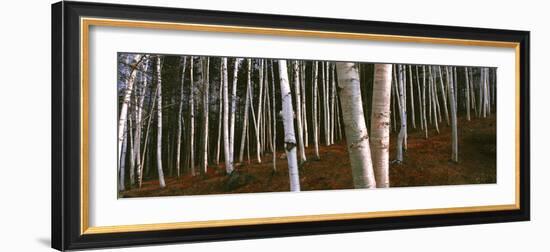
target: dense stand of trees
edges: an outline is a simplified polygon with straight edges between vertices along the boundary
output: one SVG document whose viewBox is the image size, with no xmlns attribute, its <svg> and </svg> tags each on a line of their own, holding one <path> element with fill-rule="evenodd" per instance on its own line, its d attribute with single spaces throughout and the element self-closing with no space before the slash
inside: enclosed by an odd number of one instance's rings
<svg viewBox="0 0 550 252">
<path fill-rule="evenodd" d="M 355 188 L 389 187 L 389 148 L 391 131 L 395 133 L 396 155 L 394 163 L 406 162 L 407 138 L 411 130 L 421 131 L 426 139 L 431 134 L 438 134 L 441 126 L 451 127 L 452 133 L 450 160 L 459 163 L 458 117 L 463 115 L 467 119 L 489 117 L 496 110 L 496 68 L 417 65 L 352 63 L 313 61 L 190 56 L 171 56 L 140 54 L 118 54 L 119 93 L 118 136 L 118 185 L 120 191 L 141 186 L 144 180 L 158 180 L 160 189 L 166 186 L 165 177 L 197 176 L 208 172 L 208 167 L 214 165 L 223 166 L 227 175 L 232 176 L 241 163 L 264 162 L 266 154 L 272 154 L 273 172 L 277 172 L 276 159 L 285 159 L 288 164 L 290 191 L 300 191 L 299 166 L 309 160 L 323 160 L 318 148 L 338 143 L 346 143 Z M 312 156 L 305 155 L 308 148 L 313 148 Z M 282 150 L 277 157 L 277 149 Z"/>
</svg>

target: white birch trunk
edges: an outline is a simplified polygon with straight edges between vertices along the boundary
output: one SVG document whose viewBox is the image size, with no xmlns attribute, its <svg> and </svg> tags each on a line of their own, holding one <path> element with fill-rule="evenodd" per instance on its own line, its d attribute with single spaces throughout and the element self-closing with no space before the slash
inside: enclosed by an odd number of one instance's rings
<svg viewBox="0 0 550 252">
<path fill-rule="evenodd" d="M 259 97 L 258 101 L 260 103 L 258 104 L 256 116 L 255 116 L 253 111 L 253 117 L 257 118 L 257 120 L 254 120 L 255 122 L 256 150 L 256 154 L 257 162 L 259 163 L 263 162 L 261 161 L 260 148 L 261 150 L 260 138 L 260 129 L 261 117 L 263 101 L 263 59 L 260 59 L 259 81 Z"/>
<path fill-rule="evenodd" d="M 287 63 L 286 60 L 278 60 L 280 84 L 282 100 L 282 111 L 283 123 L 285 135 L 284 139 L 285 143 L 285 150 L 287 157 L 289 173 L 290 187 L 290 191 L 300 191 L 300 185 L 298 167 L 296 148 L 296 140 L 294 132 L 294 117 L 291 91 L 288 79 Z"/>
<path fill-rule="evenodd" d="M 302 107 L 302 111 L 304 135 L 304 145 L 306 149 L 309 145 L 309 136 L 308 127 L 307 112 L 307 108 L 306 103 L 307 105 L 306 92 L 306 64 L 303 60 L 300 65 L 301 67 L 300 75 L 301 77 L 301 89 Z"/>
<path fill-rule="evenodd" d="M 409 81 L 410 99 L 411 114 L 412 120 L 412 125 L 415 130 L 416 128 L 415 109 L 414 102 L 413 81 L 412 74 L 412 70 L 411 65 L 408 65 Z"/>
<path fill-rule="evenodd" d="M 345 128 L 345 132 L 350 159 L 353 178 L 355 188 L 376 188 L 376 183 L 372 165 L 371 154 L 367 130 L 363 111 L 360 87 L 360 82 L 357 67 L 354 63 L 336 63 L 338 78 L 338 86 L 340 90 L 339 94 L 342 107 L 343 121 Z"/>
<path fill-rule="evenodd" d="M 313 126 L 313 140 L 315 151 L 315 157 L 318 161 L 320 159 L 319 150 L 319 131 L 318 126 L 319 128 L 318 107 L 318 62 L 316 61 L 314 62 L 313 71 L 313 87 L 312 91 L 313 101 L 313 110 L 312 114 L 313 120 L 312 124 Z"/>
<path fill-rule="evenodd" d="M 470 83 L 468 71 L 468 67 L 466 67 L 464 68 L 465 76 L 465 86 L 466 90 L 465 92 L 466 100 L 466 104 L 467 120 L 469 121 L 471 120 L 470 109 L 471 111 L 470 105 L 471 101 L 470 100 Z"/>
<path fill-rule="evenodd" d="M 233 171 L 233 163 L 230 150 L 229 143 L 229 120 L 228 97 L 228 89 L 227 58 L 223 56 L 222 60 L 223 86 L 223 131 L 224 141 L 223 141 L 225 161 L 226 172 L 229 176 Z"/>
<path fill-rule="evenodd" d="M 165 186 L 164 176 L 162 164 L 162 107 L 162 88 L 161 65 L 161 58 L 159 55 L 157 58 L 157 79 L 158 83 L 157 102 L 157 120 L 158 124 L 157 135 L 157 166 L 159 181 L 160 188 L 164 188 Z"/>
<path fill-rule="evenodd" d="M 126 83 L 126 86 L 123 92 L 123 98 L 119 115 L 118 124 L 118 159 L 120 164 L 122 148 L 123 139 L 125 134 L 124 130 L 126 127 L 127 121 L 128 109 L 130 102 L 134 84 L 135 78 L 137 73 L 136 69 L 141 61 L 142 56 L 135 54 L 128 63 L 131 67 L 129 77 Z"/>
<path fill-rule="evenodd" d="M 219 165 L 220 149 L 221 136 L 222 132 L 223 108 L 223 73 L 221 70 L 220 73 L 219 92 L 218 119 L 218 132 L 217 137 L 216 158 L 216 165 Z"/>
<path fill-rule="evenodd" d="M 433 120 L 432 120 L 435 126 L 436 131 L 439 135 L 439 131 L 437 111 L 438 104 L 437 99 L 437 93 L 435 87 L 435 79 L 433 78 L 432 69 L 431 67 L 428 67 L 429 73 L 429 81 L 432 97 L 433 115 Z"/>
<path fill-rule="evenodd" d="M 397 71 L 399 76 L 398 83 L 398 88 L 397 88 L 399 103 L 402 105 L 400 109 L 400 119 L 401 125 L 397 140 L 396 149 L 397 147 L 396 154 L 396 161 L 399 163 L 403 162 L 403 156 L 404 142 L 406 137 L 407 127 L 407 116 L 405 108 L 406 104 L 405 98 L 404 98 L 406 94 L 404 88 L 405 83 L 402 77 L 402 73 L 404 69 L 403 65 L 397 65 Z"/>
<path fill-rule="evenodd" d="M 231 160 L 233 161 L 234 156 L 234 152 L 235 134 L 234 135 L 235 129 L 235 124 L 236 108 L 237 92 L 238 72 L 240 64 L 242 60 L 243 59 L 237 58 L 236 57 L 234 64 L 235 64 L 233 72 L 233 77 L 231 93 L 231 105 L 230 109 L 231 109 L 230 115 L 229 144 Z"/>
<path fill-rule="evenodd" d="M 391 90 L 392 68 L 392 64 L 375 64 L 372 102 L 371 125 L 372 162 L 376 180 L 376 184 L 378 188 L 386 188 L 390 186 L 389 175 L 389 156 L 390 130 L 389 126 L 390 122 L 390 106 Z"/>
<path fill-rule="evenodd" d="M 335 109 L 336 89 L 336 81 L 335 77 L 336 69 L 333 69 L 332 74 L 333 72 L 332 79 L 331 94 L 330 109 L 330 113 L 329 130 L 329 135 L 330 143 L 334 145 L 334 141 L 335 121 Z"/>
<path fill-rule="evenodd" d="M 294 77 L 294 82 L 296 102 L 296 120 L 297 124 L 298 142 L 298 149 L 300 154 L 300 158 L 301 162 L 303 162 L 307 161 L 305 154 L 304 144 L 303 137 L 302 116 L 301 109 L 302 111 L 301 99 L 300 86 L 299 69 L 299 65 L 298 61 L 294 61 L 293 67 Z"/>
<path fill-rule="evenodd" d="M 119 161 L 119 172 L 118 170 L 119 176 L 119 182 L 118 187 L 119 191 L 124 191 L 125 189 L 125 161 L 126 151 L 127 139 L 127 135 L 125 131 L 121 139 L 123 139 L 121 147 L 122 150 L 121 155 Z M 122 129 L 124 130 L 127 128 L 125 127 Z"/>
<path fill-rule="evenodd" d="M 194 133 L 195 127 L 194 129 L 195 124 L 194 101 L 194 59 L 192 56 L 190 59 L 190 93 L 189 97 L 190 107 L 190 135 L 189 133 L 190 138 L 189 143 L 190 141 L 190 167 L 192 176 L 195 176 L 195 147 L 194 142 L 195 138 Z"/>
<path fill-rule="evenodd" d="M 249 112 L 249 100 L 250 90 L 251 84 L 250 86 L 251 78 L 251 59 L 247 59 L 247 83 L 245 99 L 244 117 L 242 131 L 241 138 L 241 142 L 239 157 L 239 162 L 242 162 L 244 153 L 245 141 L 248 141 L 247 134 L 248 123 L 249 119 L 248 120 Z"/>
<path fill-rule="evenodd" d="M 442 74 L 441 66 L 438 66 L 438 68 L 440 83 L 441 95 L 443 100 L 443 104 L 446 122 L 448 126 L 449 124 L 449 116 L 447 108 L 447 97 L 446 99 L 447 93 L 444 84 Z M 447 79 L 446 77 L 447 84 L 448 86 L 449 80 L 449 75 L 446 75 Z M 434 71 L 435 73 L 435 68 Z"/>
<path fill-rule="evenodd" d="M 277 119 L 276 106 L 275 77 L 273 67 L 274 69 L 273 62 L 274 61 L 271 61 L 271 65 L 272 87 L 272 109 L 273 109 L 272 113 L 273 133 L 272 139 L 273 149 L 272 153 L 273 155 L 273 171 L 277 171 L 276 161 L 277 159 L 277 141 L 276 143 L 277 137 L 277 129 L 276 125 Z"/>
<path fill-rule="evenodd" d="M 178 128 L 177 135 L 176 156 L 176 169 L 177 177 L 181 176 L 180 175 L 180 170 L 181 142 L 182 129 L 183 119 L 183 115 L 184 93 L 184 82 L 185 78 L 186 62 L 187 57 L 183 57 L 182 68 L 181 82 L 180 95 L 180 101 L 178 115 Z"/>
<path fill-rule="evenodd" d="M 144 64 L 144 71 L 141 75 L 142 83 L 142 87 L 138 103 L 138 107 L 136 111 L 136 127 L 135 144 L 135 148 L 134 152 L 135 156 L 138 181 L 141 181 L 142 174 L 141 149 L 141 140 L 143 121 L 142 123 L 143 113 L 143 109 L 145 97 L 145 93 L 147 88 L 147 82 L 148 84 L 147 77 L 144 73 L 148 73 L 149 62 L 148 57 Z"/>
<path fill-rule="evenodd" d="M 422 109 L 423 116 L 422 114 L 424 124 L 425 138 L 426 139 L 428 139 L 428 125 L 426 113 L 426 75 L 425 66 L 422 66 L 422 90 L 422 103 L 423 111 Z"/>
<path fill-rule="evenodd" d="M 449 98 L 450 102 L 451 114 L 452 139 L 452 153 L 451 157 L 452 161 L 457 162 L 458 162 L 458 146 L 457 125 L 457 111 L 455 99 L 454 83 L 449 83 L 448 81 Z M 449 74 L 449 67 L 446 67 L 446 72 L 448 76 Z"/>
<path fill-rule="evenodd" d="M 203 131 L 202 129 L 203 135 L 202 152 L 201 171 L 203 174 L 207 173 L 208 165 L 208 153 L 209 131 L 209 73 L 209 57 L 206 57 L 206 62 L 204 63 L 204 67 L 202 79 L 203 83 Z"/>
</svg>

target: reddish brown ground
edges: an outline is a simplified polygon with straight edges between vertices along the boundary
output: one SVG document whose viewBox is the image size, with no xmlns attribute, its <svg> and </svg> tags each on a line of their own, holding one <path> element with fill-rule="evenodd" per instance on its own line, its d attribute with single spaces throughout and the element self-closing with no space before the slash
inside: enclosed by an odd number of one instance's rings
<svg viewBox="0 0 550 252">
<path fill-rule="evenodd" d="M 417 130 L 410 130 L 408 138 L 408 149 L 404 156 L 404 162 L 400 164 L 392 163 L 390 169 L 390 181 L 392 187 L 409 186 L 445 185 L 491 183 L 496 183 L 496 127 L 494 118 L 482 119 L 475 119 L 469 122 L 464 119 L 459 119 L 459 163 L 450 162 L 451 148 L 451 130 L 443 121 L 438 135 L 432 128 L 429 132 L 429 139 L 424 139 L 424 132 Z M 289 183 L 286 159 L 280 159 L 281 151 L 279 149 L 277 161 L 277 172 L 273 172 L 272 154 L 268 154 L 263 157 L 261 165 L 254 161 L 250 165 L 246 162 L 236 165 L 236 173 L 231 176 L 224 175 L 224 167 L 210 166 L 207 174 L 194 177 L 187 175 L 180 178 L 166 177 L 167 188 L 160 190 L 158 186 L 158 180 L 145 181 L 141 189 L 131 189 L 122 193 L 122 197 L 217 194 L 284 191 L 289 191 Z M 302 190 L 352 189 L 352 180 L 348 155 L 344 142 L 329 146 L 320 146 L 321 161 L 312 160 L 314 155 L 312 145 L 307 149 L 306 154 L 309 160 L 300 167 L 300 182 Z M 392 133 L 391 143 L 390 160 L 394 160 L 395 152 L 395 138 L 397 134 Z"/>
</svg>

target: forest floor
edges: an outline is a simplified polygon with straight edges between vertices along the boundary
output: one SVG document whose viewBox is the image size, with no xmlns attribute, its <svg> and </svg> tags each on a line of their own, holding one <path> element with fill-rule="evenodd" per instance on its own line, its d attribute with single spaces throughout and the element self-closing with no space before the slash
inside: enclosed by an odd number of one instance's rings
<svg viewBox="0 0 550 252">
<path fill-rule="evenodd" d="M 440 131 L 439 135 L 432 126 L 429 131 L 429 139 L 424 139 L 424 132 L 419 129 L 408 130 L 408 148 L 404 155 L 404 161 L 400 164 L 391 162 L 395 157 L 395 142 L 397 134 L 391 131 L 390 143 L 390 187 L 472 184 L 496 183 L 496 125 L 495 116 L 485 119 L 472 118 L 471 122 L 459 117 L 458 135 L 459 139 L 459 163 L 451 162 L 451 128 L 447 126 L 444 120 L 440 123 Z M 273 156 L 269 153 L 262 157 L 262 163 L 257 163 L 251 154 L 251 163 L 245 162 L 235 165 L 235 172 L 230 176 L 226 176 L 223 164 L 218 165 L 209 165 L 207 173 L 195 176 L 186 175 L 179 178 L 169 176 L 165 178 L 167 187 L 160 190 L 158 180 L 145 180 L 141 189 L 134 188 L 121 193 L 120 197 L 133 197 L 243 193 L 289 191 L 289 182 L 287 160 L 281 157 L 283 151 L 279 149 L 277 153 L 276 165 L 277 171 L 273 172 Z M 300 183 L 302 191 L 314 190 L 347 189 L 353 188 L 350 165 L 345 140 L 330 146 L 320 145 L 320 160 L 314 160 L 314 147 L 310 144 L 306 151 L 308 161 L 300 165 Z"/>
</svg>

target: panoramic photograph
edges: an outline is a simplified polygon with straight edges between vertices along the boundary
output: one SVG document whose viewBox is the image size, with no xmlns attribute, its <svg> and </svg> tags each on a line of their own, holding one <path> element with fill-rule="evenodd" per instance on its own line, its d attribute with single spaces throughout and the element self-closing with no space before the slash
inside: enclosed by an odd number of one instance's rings
<svg viewBox="0 0 550 252">
<path fill-rule="evenodd" d="M 281 59 L 119 52 L 117 56 L 118 83 L 117 152 L 117 198 L 302 191 L 483 184 L 496 184 L 496 110 L 497 68 L 481 66 L 423 65 L 416 64 L 325 61 L 302 59 Z"/>
</svg>

